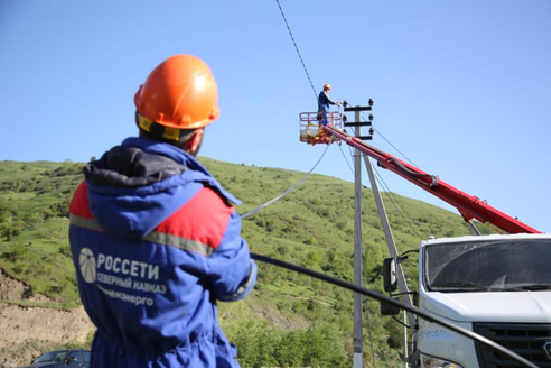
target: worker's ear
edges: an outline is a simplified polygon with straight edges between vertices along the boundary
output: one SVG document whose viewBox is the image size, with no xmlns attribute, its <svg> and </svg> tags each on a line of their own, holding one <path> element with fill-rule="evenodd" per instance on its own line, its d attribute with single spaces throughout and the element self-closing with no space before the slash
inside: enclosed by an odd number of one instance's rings
<svg viewBox="0 0 551 368">
<path fill-rule="evenodd" d="M 196 156 L 200 148 L 203 141 L 204 135 L 204 128 L 200 128 L 195 130 L 192 137 L 189 139 L 188 144 L 188 151 L 191 155 Z"/>
</svg>

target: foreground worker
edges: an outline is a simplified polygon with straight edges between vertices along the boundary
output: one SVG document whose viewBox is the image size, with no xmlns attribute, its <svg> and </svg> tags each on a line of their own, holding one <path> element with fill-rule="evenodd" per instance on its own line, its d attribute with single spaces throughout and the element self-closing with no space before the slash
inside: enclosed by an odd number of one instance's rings
<svg viewBox="0 0 551 368">
<path fill-rule="evenodd" d="M 246 242 L 241 237 L 241 219 L 229 202 L 238 203 L 195 158 L 203 141 L 205 127 L 218 118 L 217 86 L 209 67 L 202 60 L 190 55 L 178 55 L 169 58 L 154 69 L 134 97 L 139 138 L 128 138 L 85 167 L 85 181 L 77 188 L 70 206 L 70 226 L 69 235 L 81 298 L 86 311 L 97 328 L 93 341 L 91 368 L 188 367 L 238 367 L 235 346 L 228 342 L 217 321 L 217 301 L 230 302 L 243 298 L 251 291 L 256 279 L 256 267 L 250 256 Z"/>
<path fill-rule="evenodd" d="M 333 101 L 329 96 L 329 92 L 331 88 L 329 84 L 325 84 L 323 90 L 319 93 L 318 98 L 318 111 L 317 115 L 321 125 L 326 126 L 328 125 L 327 112 L 329 109 L 331 104 L 341 106 L 342 102 Z"/>
</svg>

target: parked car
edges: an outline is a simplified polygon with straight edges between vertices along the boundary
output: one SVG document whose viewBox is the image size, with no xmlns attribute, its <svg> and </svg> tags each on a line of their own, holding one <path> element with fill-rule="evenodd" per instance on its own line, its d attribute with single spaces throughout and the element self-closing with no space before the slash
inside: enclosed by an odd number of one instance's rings
<svg viewBox="0 0 551 368">
<path fill-rule="evenodd" d="M 90 368 L 90 350 L 59 350 L 48 352 L 30 364 L 32 365 L 24 368 L 46 367 L 51 368 Z"/>
</svg>

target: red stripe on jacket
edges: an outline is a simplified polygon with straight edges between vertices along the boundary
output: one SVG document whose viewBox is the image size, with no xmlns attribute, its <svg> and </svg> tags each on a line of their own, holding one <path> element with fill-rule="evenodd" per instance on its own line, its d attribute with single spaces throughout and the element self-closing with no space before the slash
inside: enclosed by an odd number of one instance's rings
<svg viewBox="0 0 551 368">
<path fill-rule="evenodd" d="M 218 194 L 209 188 L 204 187 L 198 191 L 196 195 L 183 205 L 167 219 L 159 224 L 155 231 L 166 233 L 180 237 L 200 242 L 214 249 L 218 247 L 225 233 L 230 217 L 234 210 L 234 207 L 226 204 Z"/>
<path fill-rule="evenodd" d="M 82 182 L 77 188 L 73 196 L 72 202 L 69 207 L 69 214 L 80 216 L 89 219 L 96 219 L 92 213 L 89 208 L 88 201 L 88 192 L 86 182 Z"/>
<path fill-rule="evenodd" d="M 166 233 L 187 239 L 200 242 L 214 249 L 218 247 L 225 233 L 230 217 L 234 210 L 234 207 L 226 204 L 218 194 L 209 188 L 203 187 L 198 191 L 196 195 L 183 205 L 179 209 L 158 225 L 155 231 Z M 89 208 L 87 184 L 83 181 L 76 190 L 69 208 L 69 213 L 89 219 L 96 219 Z"/>
</svg>

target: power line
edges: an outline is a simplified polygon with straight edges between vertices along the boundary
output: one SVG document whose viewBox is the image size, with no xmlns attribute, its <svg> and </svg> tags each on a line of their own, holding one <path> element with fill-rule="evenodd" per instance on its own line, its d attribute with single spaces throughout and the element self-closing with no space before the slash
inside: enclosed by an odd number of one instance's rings
<svg viewBox="0 0 551 368">
<path fill-rule="evenodd" d="M 367 302 L 367 299 L 366 301 L 366 312 L 368 328 L 369 333 L 370 337 L 370 342 L 371 350 L 372 354 L 373 368 L 376 368 L 375 352 L 374 348 L 372 332 L 372 329 L 369 317 L 369 310 Z"/>
<path fill-rule="evenodd" d="M 385 192 L 389 193 L 389 199 L 391 203 L 395 209 L 400 215 L 403 219 L 418 237 L 421 238 L 420 234 L 417 231 L 412 225 L 413 220 L 410 216 L 394 195 L 394 194 L 379 173 L 375 167 L 374 170 L 377 175 L 376 179 L 379 184 Z M 349 146 L 349 153 L 352 159 L 353 155 Z M 405 213 L 409 220 L 405 218 L 404 213 Z M 348 165 L 351 171 L 353 172 L 352 168 Z M 345 160 L 349 163 L 345 156 Z"/>
<path fill-rule="evenodd" d="M 354 171 L 351 166 L 341 146 L 339 144 L 339 148 L 345 160 L 347 165 L 353 174 L 354 174 Z"/>
<path fill-rule="evenodd" d="M 410 163 L 414 166 L 417 167 L 419 167 L 413 163 L 408 157 L 403 154 L 401 150 L 400 150 L 392 144 L 392 142 L 385 137 L 383 136 L 381 132 L 374 128 L 372 129 L 377 133 L 388 143 L 401 155 Z"/>
<path fill-rule="evenodd" d="M 376 175 L 378 176 L 377 181 L 389 195 L 389 199 L 395 208 L 402 218 L 408 225 L 417 236 L 417 237 L 421 238 L 421 235 L 417 231 L 412 225 L 413 220 L 408 213 L 403 207 L 395 196 L 394 194 L 377 170 L 375 168 Z M 408 217 L 406 220 L 406 216 Z"/>
<path fill-rule="evenodd" d="M 389 195 L 391 202 L 404 221 L 405 221 L 415 234 L 418 238 L 422 238 L 418 231 L 412 226 L 413 220 L 397 199 L 375 167 L 374 170 L 377 176 L 376 180 L 383 188 Z M 408 218 L 407 220 L 404 215 L 404 213 Z"/>
<path fill-rule="evenodd" d="M 298 56 L 307 76 L 309 82 L 316 98 L 317 98 L 317 95 L 316 90 L 313 84 L 311 79 L 307 68 L 303 60 L 297 44 L 294 38 L 291 30 L 287 20 L 285 16 L 279 0 L 276 0 L 277 3 L 281 13 L 283 19 L 286 25 L 294 46 L 297 52 Z"/>
<path fill-rule="evenodd" d="M 388 139 L 378 130 L 373 127 L 371 128 L 378 134 L 392 147 L 405 159 L 411 164 L 416 167 L 419 167 L 413 163 L 403 152 L 399 149 Z M 362 120 L 364 121 L 368 121 L 363 117 L 362 115 Z"/>
</svg>

